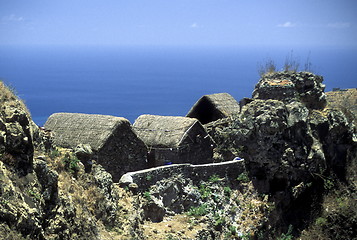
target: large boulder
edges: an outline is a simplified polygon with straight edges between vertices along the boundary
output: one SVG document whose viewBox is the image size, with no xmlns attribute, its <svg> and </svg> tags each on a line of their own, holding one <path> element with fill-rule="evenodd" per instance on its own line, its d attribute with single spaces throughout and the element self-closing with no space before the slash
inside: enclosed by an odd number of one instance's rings
<svg viewBox="0 0 357 240">
<path fill-rule="evenodd" d="M 280 100 L 284 102 L 301 101 L 307 108 L 316 109 L 323 109 L 326 105 L 326 96 L 324 92 L 325 86 L 322 82 L 323 82 L 323 77 L 307 72 L 274 72 L 265 74 L 259 81 L 255 88 L 253 94 L 253 98 L 258 99 L 271 99 Z"/>
</svg>

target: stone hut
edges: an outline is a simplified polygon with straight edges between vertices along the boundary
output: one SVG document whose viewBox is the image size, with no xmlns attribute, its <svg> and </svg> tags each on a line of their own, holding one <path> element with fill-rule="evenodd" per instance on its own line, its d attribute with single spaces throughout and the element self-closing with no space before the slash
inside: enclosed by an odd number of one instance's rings
<svg viewBox="0 0 357 240">
<path fill-rule="evenodd" d="M 225 118 L 232 115 L 239 114 L 240 108 L 239 104 L 230 94 L 226 93 L 216 93 L 218 94 L 205 95 L 200 98 L 194 105 L 185 117 L 195 118 L 199 120 L 203 124 L 218 120 L 218 119 Z"/>
<path fill-rule="evenodd" d="M 197 119 L 182 117 L 147 115 L 141 115 L 135 122 L 133 126 L 138 135 L 145 143 L 149 149 L 148 159 L 150 167 L 174 163 L 190 163 L 195 164 L 208 163 L 212 161 L 214 141 L 212 139 Z"/>
<path fill-rule="evenodd" d="M 45 128 L 52 131 L 54 135 L 54 140 L 56 145 L 61 147 L 74 149 L 80 144 L 89 144 L 93 151 L 93 158 L 107 170 L 112 176 L 114 182 L 118 182 L 121 176 L 127 172 L 139 170 L 147 168 L 147 149 L 143 141 L 138 138 L 132 129 L 130 122 L 124 118 L 103 115 L 72 113 L 55 113 L 49 117 L 45 124 Z"/>
</svg>

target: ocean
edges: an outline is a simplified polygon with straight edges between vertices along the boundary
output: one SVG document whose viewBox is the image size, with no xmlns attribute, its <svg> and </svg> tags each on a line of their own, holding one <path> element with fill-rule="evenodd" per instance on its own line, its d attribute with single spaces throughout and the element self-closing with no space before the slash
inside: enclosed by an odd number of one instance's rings
<svg viewBox="0 0 357 240">
<path fill-rule="evenodd" d="M 259 79 L 258 68 L 268 59 L 273 59 L 281 69 L 287 56 L 291 54 L 291 49 L 280 47 L 271 48 L 237 47 L 105 47 L 93 46 L 89 47 L 53 46 L 0 46 L 0 79 L 16 90 L 19 97 L 24 100 L 30 111 L 34 120 L 38 125 L 42 126 L 51 114 L 57 112 L 73 112 L 114 115 L 126 118 L 133 123 L 138 116 L 145 114 L 184 116 L 201 96 L 214 93 L 227 92 L 239 101 L 242 97 L 250 97 L 255 85 Z M 321 48 L 315 49 L 293 49 L 293 54 L 303 67 L 309 55 L 315 73 L 323 76 L 327 92 L 336 87 L 343 88 L 355 88 L 357 81 L 357 50 Z"/>
</svg>

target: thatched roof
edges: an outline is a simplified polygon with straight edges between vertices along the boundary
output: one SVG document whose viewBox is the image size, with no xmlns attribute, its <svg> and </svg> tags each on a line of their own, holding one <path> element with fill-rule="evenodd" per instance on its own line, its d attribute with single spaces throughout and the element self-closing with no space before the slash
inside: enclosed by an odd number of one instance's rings
<svg viewBox="0 0 357 240">
<path fill-rule="evenodd" d="M 174 148 L 175 147 L 179 147 L 186 133 L 196 124 L 201 125 L 196 119 L 184 117 L 167 116 L 147 115 L 141 115 L 135 122 L 133 125 L 134 129 L 139 137 L 149 146 Z"/>
<path fill-rule="evenodd" d="M 239 113 L 240 109 L 239 104 L 230 94 L 226 93 L 216 93 L 218 94 L 205 95 L 200 98 L 194 105 L 191 109 L 186 116 L 192 118 L 196 118 L 203 124 L 233 115 Z"/>
<path fill-rule="evenodd" d="M 120 125 L 125 124 L 130 128 L 130 122 L 124 118 L 105 115 L 70 113 L 55 113 L 49 117 L 44 126 L 45 128 L 54 132 L 56 144 L 63 147 L 73 148 L 80 144 L 89 144 L 93 150 L 97 151 L 103 146 L 108 138 L 112 135 L 114 130 Z"/>
</svg>

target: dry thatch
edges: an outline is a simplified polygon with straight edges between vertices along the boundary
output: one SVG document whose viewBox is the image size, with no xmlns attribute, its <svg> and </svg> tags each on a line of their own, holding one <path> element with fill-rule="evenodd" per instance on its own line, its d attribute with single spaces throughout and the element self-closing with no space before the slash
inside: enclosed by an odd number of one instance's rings
<svg viewBox="0 0 357 240">
<path fill-rule="evenodd" d="M 209 162 L 212 155 L 212 149 L 213 141 L 198 120 L 190 118 L 182 117 L 148 115 L 141 115 L 135 122 L 133 126 L 138 135 L 145 143 L 149 148 L 155 159 L 153 165 L 161 165 L 168 161 L 175 163 L 191 162 L 192 163 L 200 163 Z"/>
<path fill-rule="evenodd" d="M 216 93 L 218 94 L 205 95 L 198 100 L 191 109 L 186 116 L 192 118 L 196 118 L 203 124 L 218 120 L 218 119 L 225 118 L 232 115 L 238 114 L 240 110 L 239 104 L 230 94 L 226 93 Z"/>
<path fill-rule="evenodd" d="M 133 126 L 138 135 L 148 146 L 163 147 L 172 148 L 179 147 L 182 141 L 184 140 L 185 134 L 193 125 L 200 123 L 195 119 L 183 117 L 164 116 L 148 115 L 141 115 L 135 122 Z"/>
<path fill-rule="evenodd" d="M 136 135 L 132 129 L 129 121 L 123 118 L 111 116 L 90 114 L 70 113 L 56 113 L 51 115 L 45 124 L 45 128 L 53 132 L 56 145 L 67 148 L 74 148 L 80 144 L 89 144 L 95 153 L 96 160 L 109 172 L 112 174 L 114 181 L 118 181 L 121 175 L 129 171 L 133 171 L 143 169 L 147 167 L 146 158 L 147 150 L 145 145 Z"/>
<path fill-rule="evenodd" d="M 88 144 L 91 146 L 92 150 L 97 151 L 102 148 L 106 141 L 112 134 L 114 130 L 118 125 L 123 124 L 127 124 L 127 120 L 123 118 L 111 116 L 90 114 L 70 113 L 55 113 L 49 117 L 45 124 L 45 128 L 50 130 L 56 133 L 55 141 L 57 145 L 62 147 L 69 148 L 74 148 L 80 144 Z"/>
</svg>

